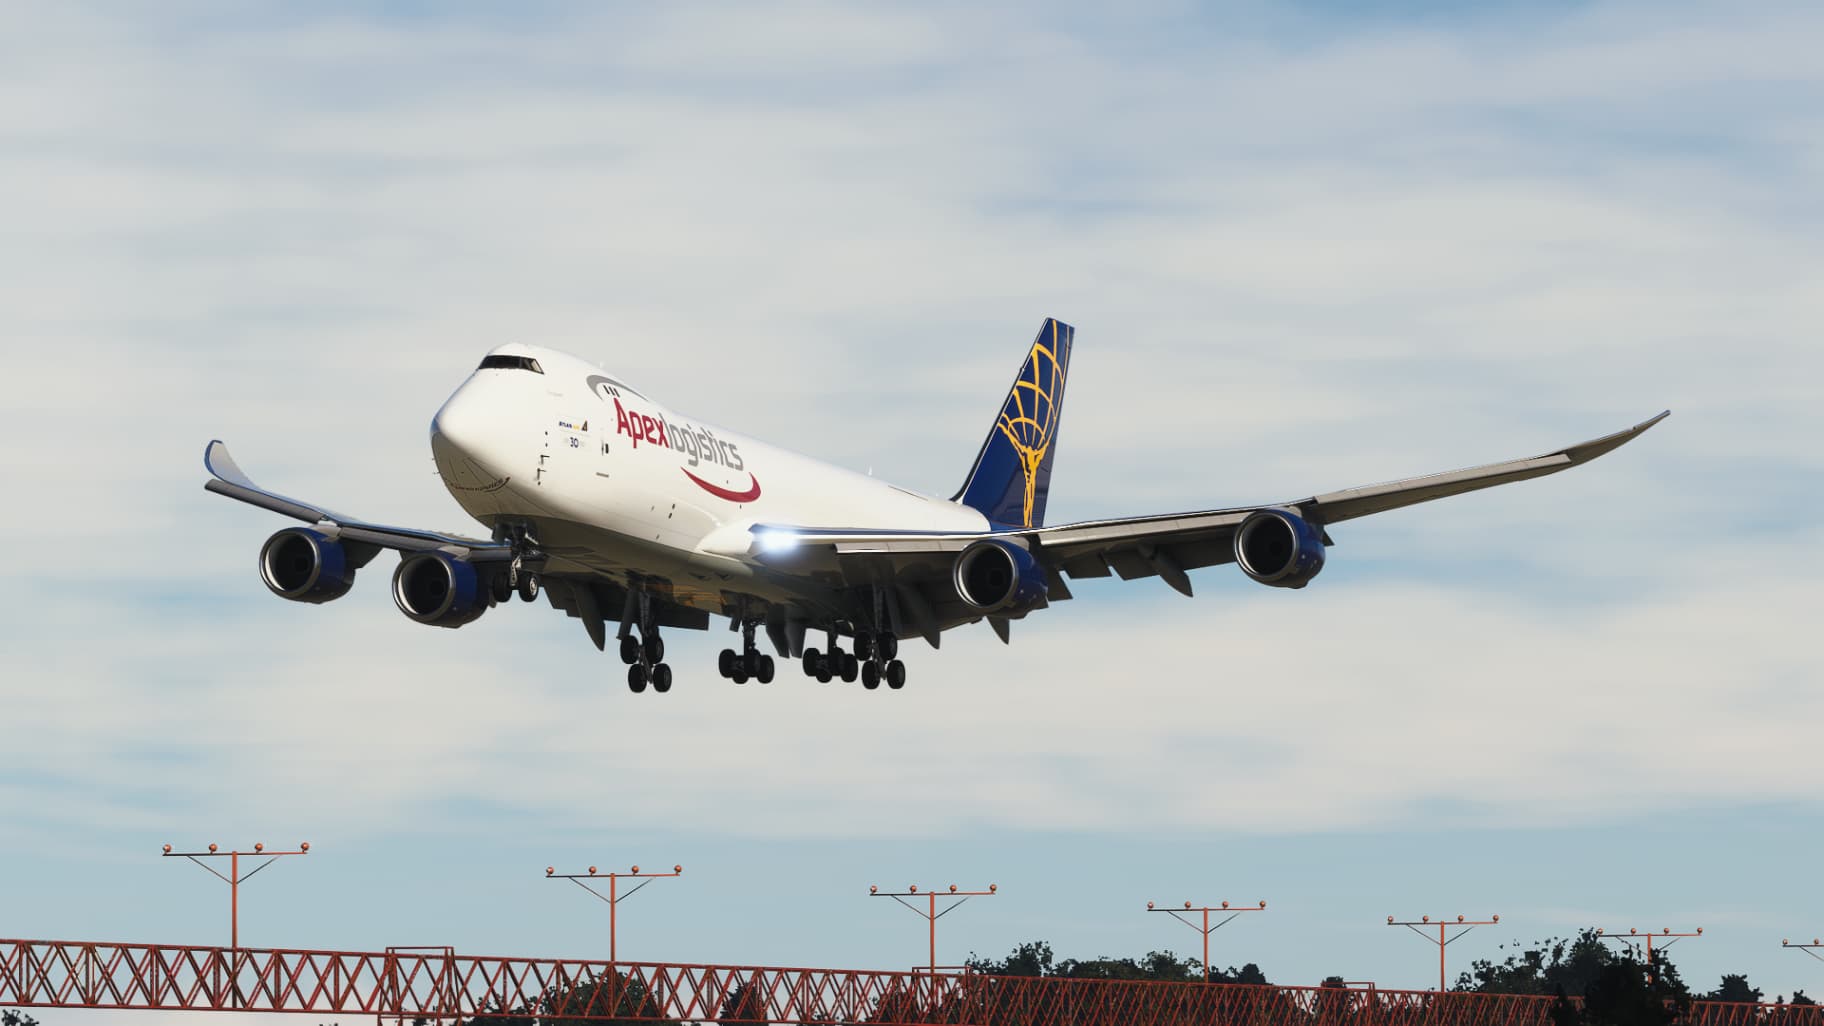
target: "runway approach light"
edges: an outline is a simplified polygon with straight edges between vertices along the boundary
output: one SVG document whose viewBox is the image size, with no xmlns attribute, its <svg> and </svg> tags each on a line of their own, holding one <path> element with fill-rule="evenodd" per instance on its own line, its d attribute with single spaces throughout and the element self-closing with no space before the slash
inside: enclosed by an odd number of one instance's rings
<svg viewBox="0 0 1824 1026">
<path fill-rule="evenodd" d="M 949 886 L 949 891 L 952 893 L 956 892 L 958 888 L 954 883 Z"/>
<path fill-rule="evenodd" d="M 213 843 L 208 845 L 208 850 L 211 852 L 216 852 L 218 848 L 217 844 Z"/>
<path fill-rule="evenodd" d="M 166 843 L 163 847 L 163 852 L 168 855 L 172 850 L 172 845 Z"/>
<path fill-rule="evenodd" d="M 254 847 L 254 851 L 257 853 L 263 852 L 263 843 L 257 841 Z"/>
<path fill-rule="evenodd" d="M 554 875 L 554 867 L 548 866 L 546 871 L 548 876 Z"/>
<path fill-rule="evenodd" d="M 311 845 L 307 842 L 300 842 L 300 851 L 304 853 L 308 853 Z"/>
<path fill-rule="evenodd" d="M 878 894 L 878 889 L 877 885 L 871 885 L 869 889 L 870 894 Z"/>
</svg>

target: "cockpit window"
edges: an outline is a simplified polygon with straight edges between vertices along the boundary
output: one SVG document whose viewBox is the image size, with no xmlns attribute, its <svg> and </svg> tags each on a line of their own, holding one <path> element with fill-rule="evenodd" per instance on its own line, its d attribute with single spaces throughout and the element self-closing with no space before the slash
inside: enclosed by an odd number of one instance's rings
<svg viewBox="0 0 1824 1026">
<path fill-rule="evenodd" d="M 482 360 L 478 369 L 512 369 L 527 370 L 534 373 L 543 374 L 542 368 L 536 359 L 522 356 L 502 355 L 489 355 Z"/>
</svg>

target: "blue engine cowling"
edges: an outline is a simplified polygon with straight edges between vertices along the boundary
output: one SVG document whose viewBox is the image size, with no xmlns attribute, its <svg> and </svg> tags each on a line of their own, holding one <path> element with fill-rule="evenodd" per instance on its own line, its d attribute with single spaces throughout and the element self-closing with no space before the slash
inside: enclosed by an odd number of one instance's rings
<svg viewBox="0 0 1824 1026">
<path fill-rule="evenodd" d="M 1044 603 L 1048 590 L 1047 574 L 1025 548 L 997 540 L 983 540 L 974 543 L 960 553 L 954 566 L 953 583 L 958 594 L 969 605 L 986 612 L 1024 612 Z"/>
<path fill-rule="evenodd" d="M 267 540 L 260 552 L 259 567 L 262 580 L 273 593 L 288 600 L 318 604 L 340 598 L 353 587 L 358 563 L 341 543 L 317 531 L 299 527 L 279 531 Z"/>
<path fill-rule="evenodd" d="M 442 627 L 455 628 L 474 621 L 489 607 L 489 597 L 473 564 L 441 552 L 421 552 L 404 556 L 393 576 L 393 594 L 397 607 L 415 622 Z"/>
<path fill-rule="evenodd" d="M 1244 520 L 1234 536 L 1235 556 L 1243 571 L 1253 580 L 1273 587 L 1302 588 L 1321 572 L 1325 561 L 1325 549 L 1322 531 L 1290 510 L 1266 509 L 1254 512 Z"/>
</svg>

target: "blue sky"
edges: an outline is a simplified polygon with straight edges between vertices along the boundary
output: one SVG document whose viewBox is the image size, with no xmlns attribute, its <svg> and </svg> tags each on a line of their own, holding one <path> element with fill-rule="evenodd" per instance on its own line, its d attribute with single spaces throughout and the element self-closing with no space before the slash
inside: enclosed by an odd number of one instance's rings
<svg viewBox="0 0 1824 1026">
<path fill-rule="evenodd" d="M 10 375 L 0 425 L 14 553 L 0 597 L 0 695 L 10 767 L 0 778 L 0 935 L 218 940 L 224 895 L 196 869 L 153 862 L 160 843 L 314 842 L 315 853 L 252 884 L 244 932 L 251 943 L 361 947 L 434 942 L 505 953 L 599 954 L 600 910 L 541 878 L 544 865 L 686 864 L 628 907 L 624 951 L 657 958 L 908 967 L 922 956 L 917 920 L 864 897 L 868 885 L 999 883 L 1002 893 L 945 919 L 940 958 L 1046 937 L 1067 956 L 1194 948 L 1195 934 L 1141 913 L 1145 900 L 1270 900 L 1269 913 L 1223 931 L 1220 961 L 1253 959 L 1284 983 L 1339 973 L 1397 988 L 1429 981 L 1425 947 L 1380 925 L 1387 914 L 1501 913 L 1511 928 L 1474 935 L 1452 953 L 1591 926 L 1707 927 L 1677 954 L 1696 982 L 1739 969 L 1773 994 L 1824 979 L 1777 940 L 1824 929 L 1806 858 L 1824 839 L 1816 797 L 1818 525 L 1824 139 L 1815 9 L 1602 3 L 1467 11 L 1444 5 L 1053 8 L 690 6 L 646 12 L 551 4 L 508 19 L 486 7 L 56 7 L 0 15 L 0 331 Z M 1001 647 L 985 629 L 912 654 L 913 686 L 889 696 L 796 679 L 736 691 L 708 670 L 723 637 L 671 638 L 678 690 L 636 700 L 573 623 L 545 608 L 515 607 L 456 632 L 424 630 L 393 611 L 380 569 L 340 603 L 304 609 L 270 598 L 251 564 L 277 520 L 201 492 L 203 443 L 223 436 L 256 480 L 376 519 L 464 530 L 430 468 L 428 418 L 488 347 L 519 339 L 579 351 L 688 412 L 935 494 L 955 489 L 1033 329 L 1049 314 L 1080 328 L 1050 508 L 1054 520 L 1264 501 L 1545 451 L 1675 409 L 1640 442 L 1577 472 L 1340 526 L 1325 575 L 1298 594 L 1253 587 L 1229 567 L 1197 573 L 1195 601 L 1152 582 L 1088 582 Z"/>
</svg>

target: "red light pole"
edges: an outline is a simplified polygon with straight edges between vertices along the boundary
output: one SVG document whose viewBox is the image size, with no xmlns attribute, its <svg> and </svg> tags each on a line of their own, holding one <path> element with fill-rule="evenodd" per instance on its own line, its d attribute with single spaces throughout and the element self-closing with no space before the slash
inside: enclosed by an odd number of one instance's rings
<svg viewBox="0 0 1824 1026">
<path fill-rule="evenodd" d="M 1653 958 L 1654 942 L 1656 937 L 1667 941 L 1659 947 L 1662 951 L 1682 938 L 1701 937 L 1704 930 L 1699 926 L 1694 932 L 1684 933 L 1674 933 L 1668 928 L 1664 928 L 1656 935 L 1650 931 L 1643 933 L 1631 927 L 1627 934 L 1606 934 L 1604 929 L 1598 927 L 1595 932 L 1602 940 L 1618 940 L 1632 949 L 1636 943 L 1644 939 L 1649 979 L 1656 982 L 1657 975 Z"/>
<path fill-rule="evenodd" d="M 937 967 L 936 954 L 936 921 L 974 896 L 991 896 L 997 893 L 998 887 L 991 883 L 986 891 L 961 891 L 952 883 L 944 896 L 957 899 L 940 912 L 936 905 L 940 892 L 928 889 L 924 894 L 927 900 L 927 908 L 921 909 L 904 899 L 911 897 L 917 897 L 921 894 L 917 885 L 911 885 L 906 892 L 880 892 L 877 886 L 870 886 L 869 895 L 889 897 L 929 922 L 929 970 L 934 976 Z"/>
<path fill-rule="evenodd" d="M 570 880 L 610 906 L 610 962 L 618 962 L 617 939 L 618 903 L 633 895 L 656 879 L 671 878 L 681 876 L 682 865 L 674 865 L 673 870 L 667 873 L 641 873 L 639 866 L 633 865 L 629 872 L 598 874 L 595 866 L 589 866 L 586 874 L 556 874 L 553 867 L 547 867 L 546 873 L 547 879 L 565 879 Z M 618 883 L 619 879 L 641 879 L 641 883 L 625 894 L 618 894 Z M 609 891 L 605 896 L 585 882 L 592 879 L 608 879 Z"/>
<path fill-rule="evenodd" d="M 1267 903 L 1262 899 L 1257 906 L 1241 906 L 1232 909 L 1229 902 L 1225 901 L 1218 907 L 1194 907 L 1190 901 L 1183 902 L 1183 911 L 1201 913 L 1201 925 L 1184 917 L 1178 909 L 1156 907 L 1154 902 L 1149 901 L 1146 908 L 1150 912 L 1165 912 L 1186 925 L 1198 930 L 1202 934 L 1204 982 L 1210 982 L 1209 939 L 1212 932 L 1226 925 L 1242 913 L 1265 910 Z M 1212 912 L 1229 912 L 1225 918 L 1213 925 L 1209 922 Z"/>
<path fill-rule="evenodd" d="M 1494 925 L 1499 923 L 1499 915 L 1493 915 L 1489 921 L 1467 921 L 1463 915 L 1458 915 L 1453 923 L 1442 919 L 1433 924 L 1429 916 L 1422 916 L 1420 922 L 1403 921 L 1397 922 L 1391 914 L 1387 919 L 1387 926 L 1405 926 L 1439 948 L 1440 994 L 1447 989 L 1445 947 L 1480 925 Z M 1439 936 L 1434 940 L 1425 932 L 1435 925 Z M 1454 936 L 1446 933 L 1450 927 L 1462 927 Z"/>
<path fill-rule="evenodd" d="M 216 844 L 210 843 L 206 852 L 176 852 L 170 844 L 163 845 L 162 857 L 185 857 L 231 886 L 231 949 L 238 950 L 238 886 L 281 857 L 292 855 L 303 855 L 309 853 L 310 845 L 306 842 L 300 844 L 297 851 L 266 852 L 262 843 L 256 843 L 252 852 L 229 851 L 221 852 Z M 230 859 L 230 873 L 226 876 L 201 860 L 211 857 L 226 857 Z M 239 860 L 242 855 L 265 858 L 263 862 L 243 876 L 239 870 Z"/>
<path fill-rule="evenodd" d="M 1815 938 L 1808 944 L 1803 943 L 1795 944 L 1783 938 L 1781 947 L 1800 950 L 1817 960 L 1824 961 L 1824 955 L 1819 955 L 1819 949 L 1824 949 L 1824 941 Z"/>
</svg>

